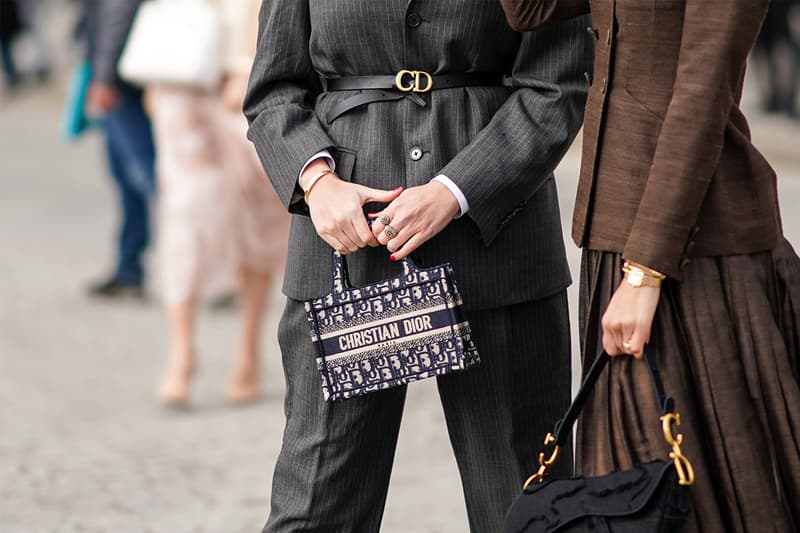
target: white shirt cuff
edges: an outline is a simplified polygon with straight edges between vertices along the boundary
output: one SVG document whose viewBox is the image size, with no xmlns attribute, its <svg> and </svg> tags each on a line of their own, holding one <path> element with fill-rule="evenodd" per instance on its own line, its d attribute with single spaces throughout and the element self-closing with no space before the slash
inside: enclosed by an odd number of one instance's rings
<svg viewBox="0 0 800 533">
<path fill-rule="evenodd" d="M 300 181 L 300 179 L 303 173 L 309 165 L 319 158 L 325 158 L 331 170 L 335 170 L 335 162 L 332 156 L 328 150 L 322 150 L 314 155 L 304 164 L 298 177 L 298 184 Z"/>
<path fill-rule="evenodd" d="M 460 213 L 454 218 L 459 218 L 467 213 L 469 209 L 468 201 L 460 189 L 451 179 L 444 175 L 438 175 L 431 180 L 436 181 L 442 184 L 450 190 L 450 191 L 455 197 L 460 207 Z"/>
</svg>

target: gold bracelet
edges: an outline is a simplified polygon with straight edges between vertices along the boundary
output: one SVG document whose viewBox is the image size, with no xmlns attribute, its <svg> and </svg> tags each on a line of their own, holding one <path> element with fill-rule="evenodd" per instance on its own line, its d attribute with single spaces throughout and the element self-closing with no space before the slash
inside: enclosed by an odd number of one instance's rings
<svg viewBox="0 0 800 533">
<path fill-rule="evenodd" d="M 628 266 L 630 267 L 637 268 L 643 271 L 647 274 L 658 279 L 662 280 L 666 279 L 666 275 L 659 272 L 641 264 L 632 261 L 626 260 L 624 266 Z"/>
<path fill-rule="evenodd" d="M 308 205 L 310 193 L 316 184 L 324 177 L 330 174 L 336 175 L 334 171 L 330 169 L 326 169 L 321 172 L 313 178 L 310 182 L 308 186 L 304 191 L 304 202 Z"/>
<path fill-rule="evenodd" d="M 645 287 L 659 288 L 666 276 L 656 271 L 646 267 L 642 268 L 636 263 L 626 261 L 623 266 L 622 269 L 625 274 L 624 279 L 627 284 L 634 288 Z"/>
</svg>

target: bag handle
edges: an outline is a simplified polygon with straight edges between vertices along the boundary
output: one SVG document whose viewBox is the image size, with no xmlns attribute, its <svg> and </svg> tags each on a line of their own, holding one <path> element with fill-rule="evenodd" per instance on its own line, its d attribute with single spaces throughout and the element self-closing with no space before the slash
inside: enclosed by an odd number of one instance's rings
<svg viewBox="0 0 800 533">
<path fill-rule="evenodd" d="M 544 442 L 545 446 L 553 446 L 550 458 L 546 457 L 544 451 L 539 454 L 539 470 L 528 478 L 524 484 L 523 490 L 527 489 L 533 482 L 540 483 L 544 481 L 547 469 L 557 462 L 562 447 L 571 436 L 571 430 L 584 407 L 587 397 L 596 384 L 611 357 L 603 349 L 593 362 L 575 398 L 563 418 L 556 422 L 553 433 L 548 433 Z M 680 415 L 675 411 L 673 398 L 666 396 L 658 367 L 653 357 L 651 345 L 645 345 L 643 358 L 648 370 L 660 408 L 662 428 L 666 442 L 671 448 L 669 458 L 673 460 L 679 479 L 679 484 L 685 486 L 692 485 L 696 476 L 690 462 L 682 453 L 680 447 L 683 441 L 683 435 L 674 433 L 674 428 L 680 425 Z"/>
<path fill-rule="evenodd" d="M 556 422 L 553 434 L 554 438 L 553 444 L 563 447 L 570 436 L 573 427 L 584 407 L 588 397 L 611 358 L 606 352 L 602 351 L 594 360 L 575 398 L 563 418 Z M 664 416 L 674 410 L 674 399 L 665 394 L 658 367 L 653 358 L 651 346 L 645 345 L 643 360 L 647 367 L 660 409 L 660 415 Z"/>
<path fill-rule="evenodd" d="M 354 288 L 350 281 L 346 257 L 336 251 L 333 251 L 332 259 L 333 287 L 333 292 L 338 293 L 342 293 L 350 289 Z M 410 256 L 403 259 L 402 263 L 404 271 L 404 275 L 408 275 L 419 270 L 417 266 Z"/>
</svg>

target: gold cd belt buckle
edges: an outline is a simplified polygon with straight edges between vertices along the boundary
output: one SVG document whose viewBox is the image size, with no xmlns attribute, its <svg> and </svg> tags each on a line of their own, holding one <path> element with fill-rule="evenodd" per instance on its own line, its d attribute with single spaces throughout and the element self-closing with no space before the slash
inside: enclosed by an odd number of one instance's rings
<svg viewBox="0 0 800 533">
<path fill-rule="evenodd" d="M 397 74 L 395 80 L 395 84 L 398 90 L 402 92 L 408 92 L 425 93 L 430 91 L 433 87 L 433 80 L 431 75 L 424 71 L 400 70 Z M 421 86 L 421 82 L 424 79 L 426 83 L 424 87 Z M 409 84 L 407 86 L 404 82 L 408 80 Z"/>
</svg>

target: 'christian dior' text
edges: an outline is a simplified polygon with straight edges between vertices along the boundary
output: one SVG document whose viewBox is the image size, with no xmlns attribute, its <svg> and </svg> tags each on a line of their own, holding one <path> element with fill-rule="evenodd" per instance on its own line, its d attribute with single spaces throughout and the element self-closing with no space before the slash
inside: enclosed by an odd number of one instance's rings
<svg viewBox="0 0 800 533">
<path fill-rule="evenodd" d="M 388 324 L 345 335 L 339 336 L 339 346 L 342 351 L 350 350 L 401 337 L 400 328 L 401 323 L 405 334 L 408 335 L 433 329 L 430 316 L 421 316 L 403 320 L 401 322 Z"/>
</svg>

